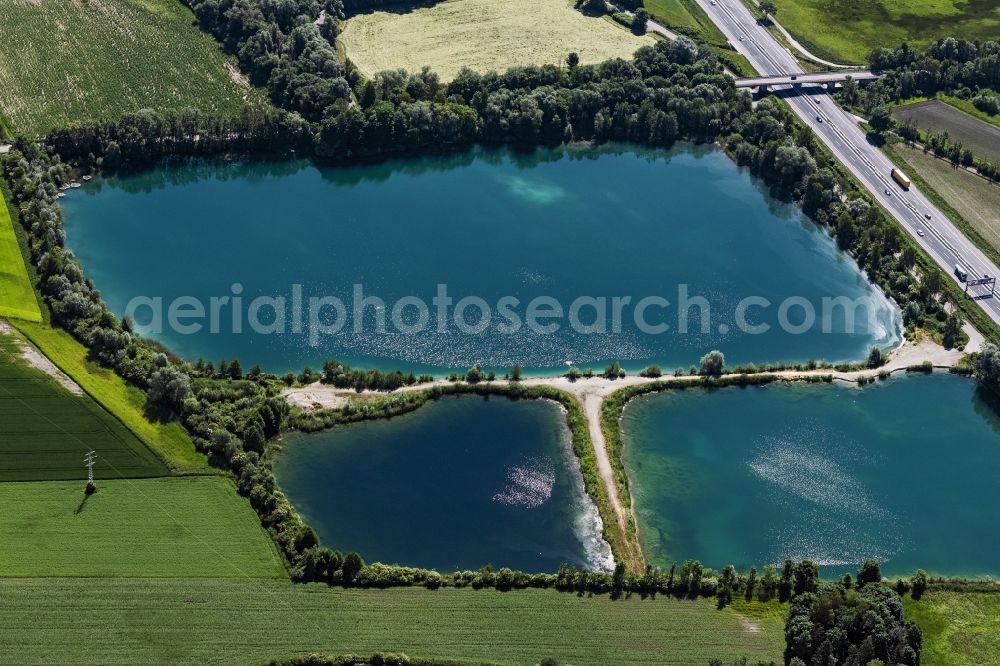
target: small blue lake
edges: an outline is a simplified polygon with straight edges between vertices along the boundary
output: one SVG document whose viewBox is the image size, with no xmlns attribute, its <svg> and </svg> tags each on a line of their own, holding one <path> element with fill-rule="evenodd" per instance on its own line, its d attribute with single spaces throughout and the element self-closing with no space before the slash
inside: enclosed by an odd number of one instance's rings
<svg viewBox="0 0 1000 666">
<path fill-rule="evenodd" d="M 860 389 L 826 385 L 771 385 L 760 388 L 671 391 L 639 398 L 626 407 L 623 423 L 626 444 L 624 458 L 637 509 L 640 540 L 648 557 L 662 566 L 692 558 L 718 569 L 729 563 L 744 570 L 790 559 L 813 559 L 826 577 L 855 571 L 865 559 L 880 559 L 884 575 L 911 575 L 919 568 L 938 575 L 995 576 L 1000 573 L 1000 512 L 996 500 L 1000 467 L 1000 417 L 969 379 L 946 374 L 928 376 L 896 378 Z"/>
<path fill-rule="evenodd" d="M 611 567 L 611 551 L 601 537 L 601 524 L 592 502 L 586 496 L 561 407 L 549 401 L 464 396 L 442 398 L 411 413 L 389 420 L 369 421 L 312 434 L 287 435 L 274 469 L 281 487 L 306 521 L 317 530 L 323 544 L 343 551 L 358 550 L 366 560 L 435 568 L 444 573 L 468 569 L 475 570 L 486 564 L 532 572 L 557 570 L 563 562 L 594 569 Z"/>
</svg>

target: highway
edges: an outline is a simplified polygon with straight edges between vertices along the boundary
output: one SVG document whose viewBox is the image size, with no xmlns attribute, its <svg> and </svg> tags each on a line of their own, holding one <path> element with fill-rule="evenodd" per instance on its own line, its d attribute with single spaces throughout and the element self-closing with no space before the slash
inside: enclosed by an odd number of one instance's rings
<svg viewBox="0 0 1000 666">
<path fill-rule="evenodd" d="M 955 280 L 955 265 L 961 265 L 968 273 L 970 279 L 1000 275 L 1000 270 L 977 248 L 914 186 L 905 191 L 892 180 L 890 173 L 894 166 L 880 150 L 869 143 L 854 117 L 843 110 L 827 92 L 824 85 L 813 85 L 803 82 L 797 89 L 798 95 L 787 95 L 786 100 L 793 110 L 828 148 L 854 175 L 932 258 Z M 764 77 L 801 73 L 801 68 L 791 53 L 766 29 L 740 0 L 695 0 L 736 48 Z M 992 298 L 988 286 L 974 286 L 967 289 L 993 321 L 1000 324 L 1000 298 Z M 778 91 L 792 86 L 774 86 Z"/>
</svg>

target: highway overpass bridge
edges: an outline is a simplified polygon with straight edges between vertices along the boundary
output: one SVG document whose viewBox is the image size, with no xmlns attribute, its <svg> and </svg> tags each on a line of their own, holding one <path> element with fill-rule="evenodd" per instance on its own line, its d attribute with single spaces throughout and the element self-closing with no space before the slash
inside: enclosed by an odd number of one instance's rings
<svg viewBox="0 0 1000 666">
<path fill-rule="evenodd" d="M 831 89 L 849 77 L 857 81 L 869 81 L 880 77 L 881 73 L 868 70 L 848 70 L 846 71 L 837 71 L 810 73 L 788 74 L 756 77 L 738 78 L 735 82 L 736 87 L 743 88 L 758 88 L 766 90 L 771 86 L 784 85 L 798 86 L 802 84 L 825 84 Z"/>
</svg>

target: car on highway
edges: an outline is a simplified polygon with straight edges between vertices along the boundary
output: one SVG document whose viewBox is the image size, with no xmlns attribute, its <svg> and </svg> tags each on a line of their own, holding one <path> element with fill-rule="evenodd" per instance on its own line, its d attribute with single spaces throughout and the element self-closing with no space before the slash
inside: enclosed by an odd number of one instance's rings
<svg viewBox="0 0 1000 666">
<path fill-rule="evenodd" d="M 797 75 L 791 75 L 789 78 L 794 81 L 795 80 L 797 80 Z"/>
<path fill-rule="evenodd" d="M 931 214 L 929 213 L 925 213 L 924 215 L 925 219 L 930 220 L 932 219 Z"/>
<path fill-rule="evenodd" d="M 822 123 L 823 121 L 822 117 L 818 115 L 816 117 L 817 122 Z"/>
<path fill-rule="evenodd" d="M 954 268 L 954 272 L 957 277 L 959 281 L 963 282 L 967 281 L 968 277 L 968 273 L 957 263 Z"/>
<path fill-rule="evenodd" d="M 821 100 L 820 99 L 816 99 L 814 100 L 817 105 L 821 104 Z"/>
<path fill-rule="evenodd" d="M 918 236 L 923 237 L 925 234 L 924 230 L 922 229 L 918 229 L 917 232 Z"/>
</svg>

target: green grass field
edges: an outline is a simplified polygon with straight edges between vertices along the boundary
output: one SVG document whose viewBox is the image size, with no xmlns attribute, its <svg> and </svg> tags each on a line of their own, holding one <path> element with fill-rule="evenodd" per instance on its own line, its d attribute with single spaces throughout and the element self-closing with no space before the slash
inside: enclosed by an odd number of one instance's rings
<svg viewBox="0 0 1000 666">
<path fill-rule="evenodd" d="M 992 248 L 1000 259 L 1000 186 L 968 172 L 930 154 L 925 154 L 922 150 L 897 143 L 892 148 L 893 152 L 905 161 L 907 173 L 924 181 L 933 190 L 933 194 L 926 192 L 929 196 L 938 195 L 970 227 Z"/>
<path fill-rule="evenodd" d="M 275 581 L 34 579 L 0 580 L 0 651 L 11 663 L 30 664 L 262 664 L 271 658 L 314 652 L 333 654 L 401 651 L 415 657 L 444 658 L 507 664 L 535 664 L 548 655 L 565 664 L 707 664 L 711 657 L 720 657 L 727 663 L 740 656 L 780 661 L 783 647 L 783 609 L 768 610 L 762 618 L 742 620 L 735 610 L 716 611 L 712 600 L 680 601 L 666 598 L 619 601 L 541 590 L 509 592 L 442 589 L 345 590 Z"/>
<path fill-rule="evenodd" d="M 0 480 L 11 481 L 74 479 L 87 478 L 82 458 L 91 447 L 98 453 L 99 463 L 96 472 L 97 478 L 162 476 L 169 473 L 167 467 L 120 422 L 85 395 L 75 395 L 40 370 L 22 360 L 22 348 L 26 343 L 13 334 L 0 332 Z"/>
<path fill-rule="evenodd" d="M 904 599 L 907 618 L 916 622 L 923 632 L 923 653 L 921 662 L 923 666 L 964 666 L 972 664 L 979 666 L 1000 666 L 1000 594 L 935 592 L 926 595 L 919 601 Z"/>
<path fill-rule="evenodd" d="M 873 49 L 880 47 L 894 48 L 906 40 L 912 47 L 920 48 L 939 38 L 951 36 L 974 40 L 996 39 L 1000 32 L 1000 4 L 992 0 L 970 0 L 966 2 L 933 0 L 833 0 L 776 0 L 778 11 L 776 17 L 803 45 L 817 56 L 839 62 L 864 63 Z"/>
<path fill-rule="evenodd" d="M 41 315 L 13 226 L 13 222 L 2 193 L 0 193 L 0 316 L 18 318 L 33 321 L 41 321 Z"/>
<path fill-rule="evenodd" d="M 891 113 L 897 121 L 911 120 L 920 131 L 938 133 L 947 132 L 952 143 L 959 142 L 965 147 L 971 149 L 977 157 L 993 162 L 1000 161 L 1000 127 L 995 126 L 957 109 L 953 106 L 942 101 L 935 99 L 893 107 Z"/>
<path fill-rule="evenodd" d="M 237 494 L 232 482 L 220 477 L 99 480 L 98 489 L 82 506 L 84 482 L 62 482 L 0 483 L 0 532 L 6 536 L 0 542 L 0 576 L 13 577 L 67 576 L 116 577 L 142 577 L 285 578 L 281 557 L 247 502 Z"/>
<path fill-rule="evenodd" d="M 152 423 L 144 416 L 146 400 L 144 393 L 136 387 L 130 386 L 114 372 L 88 359 L 86 348 L 66 332 L 43 323 L 11 322 L 54 363 L 75 381 L 94 399 L 165 460 L 173 472 L 182 474 L 193 473 L 217 473 L 208 464 L 204 455 L 196 451 L 190 437 L 179 423 Z"/>
<path fill-rule="evenodd" d="M 75 120 L 112 118 L 144 108 L 157 109 L 195 107 L 207 112 L 237 113 L 248 104 L 264 104 L 264 95 L 239 78 L 233 62 L 226 58 L 212 37 L 192 25 L 194 15 L 177 0 L 8 0 L 0 13 L 0 70 L 0 110 L 15 130 L 34 135 Z"/>
<path fill-rule="evenodd" d="M 651 15 L 665 26 L 682 30 L 694 30 L 708 43 L 719 46 L 723 46 L 727 44 L 726 38 L 698 5 L 692 0 L 644 0 L 643 4 Z"/>
</svg>

